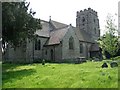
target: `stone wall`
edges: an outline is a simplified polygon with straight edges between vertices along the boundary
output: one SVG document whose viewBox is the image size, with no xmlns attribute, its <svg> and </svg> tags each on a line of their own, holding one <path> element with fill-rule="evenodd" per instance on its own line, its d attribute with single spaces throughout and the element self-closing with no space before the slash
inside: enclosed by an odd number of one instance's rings
<svg viewBox="0 0 120 90">
<path fill-rule="evenodd" d="M 83 10 L 79 11 L 81 12 L 77 11 L 76 26 L 77 28 L 78 26 L 80 30 L 84 30 L 90 34 L 91 34 L 92 38 L 95 40 L 97 40 L 100 35 L 99 20 L 97 14 L 97 12 L 90 8 L 87 9 L 89 10 L 85 9 L 82 11 Z"/>
<path fill-rule="evenodd" d="M 16 49 L 12 48 L 11 45 L 8 45 L 8 48 L 6 52 L 3 56 L 4 58 L 3 62 L 7 62 L 18 63 L 26 63 L 26 53 L 25 48 L 21 47 L 23 46 L 20 47 L 16 47 Z"/>
<path fill-rule="evenodd" d="M 39 37 L 36 39 L 40 40 L 41 44 L 41 49 L 39 50 L 35 50 L 35 40 L 33 43 L 34 46 L 31 48 L 30 52 L 34 53 L 33 54 L 34 61 L 38 60 L 42 60 L 44 58 L 43 55 L 44 57 L 43 51 L 43 47 L 48 39 L 48 38 L 43 37 Z"/>
<path fill-rule="evenodd" d="M 44 59 L 48 60 L 49 61 L 56 62 L 60 62 L 62 58 L 62 51 L 61 44 L 57 44 L 59 45 L 53 45 L 44 47 L 44 49 L 43 54 L 44 52 L 43 56 L 44 54 Z M 53 59 L 52 61 L 51 50 L 53 50 Z"/>
<path fill-rule="evenodd" d="M 64 37 L 62 41 L 62 57 L 63 61 L 65 59 L 74 59 L 78 57 L 80 57 L 79 48 L 79 41 L 76 35 L 75 34 L 74 30 L 71 26 L 68 31 Z M 69 38 L 72 36 L 74 40 L 74 49 L 72 50 L 69 49 Z"/>
</svg>

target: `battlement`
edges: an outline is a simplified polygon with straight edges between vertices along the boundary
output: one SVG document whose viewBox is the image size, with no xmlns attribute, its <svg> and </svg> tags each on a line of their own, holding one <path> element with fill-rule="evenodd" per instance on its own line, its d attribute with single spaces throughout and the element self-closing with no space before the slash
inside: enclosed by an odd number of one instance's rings
<svg viewBox="0 0 120 90">
<path fill-rule="evenodd" d="M 97 16 L 97 12 L 94 10 L 90 8 L 86 9 L 78 11 L 77 12 L 77 17 L 82 14 L 89 13 L 91 13 Z"/>
<path fill-rule="evenodd" d="M 98 16 L 96 11 L 90 8 L 86 9 L 83 10 L 77 11 L 76 22 L 76 27 L 78 27 L 80 31 L 81 29 L 83 32 L 83 30 L 90 34 L 92 37 L 92 38 L 97 40 L 97 39 L 100 35 L 99 25 L 99 21 Z"/>
</svg>

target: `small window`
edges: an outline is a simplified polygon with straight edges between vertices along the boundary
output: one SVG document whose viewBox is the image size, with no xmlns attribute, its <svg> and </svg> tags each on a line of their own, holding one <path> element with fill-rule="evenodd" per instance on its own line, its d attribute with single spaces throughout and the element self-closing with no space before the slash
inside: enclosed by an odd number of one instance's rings
<svg viewBox="0 0 120 90">
<path fill-rule="evenodd" d="M 94 28 L 95 35 L 97 33 L 96 28 Z"/>
<path fill-rule="evenodd" d="M 38 50 L 42 49 L 41 48 L 41 43 L 39 39 L 38 41 Z"/>
<path fill-rule="evenodd" d="M 30 44 L 30 40 L 28 40 L 29 42 Z"/>
<path fill-rule="evenodd" d="M 83 53 L 83 44 L 80 44 L 80 53 Z"/>
<path fill-rule="evenodd" d="M 40 50 L 41 48 L 41 41 L 36 39 L 35 42 L 35 50 Z"/>
<path fill-rule="evenodd" d="M 47 49 L 45 52 L 45 55 L 47 55 Z"/>
<path fill-rule="evenodd" d="M 74 49 L 74 41 L 73 37 L 70 37 L 69 40 L 69 49 Z"/>
<path fill-rule="evenodd" d="M 95 24 L 95 20 L 94 18 L 94 22 Z"/>
</svg>

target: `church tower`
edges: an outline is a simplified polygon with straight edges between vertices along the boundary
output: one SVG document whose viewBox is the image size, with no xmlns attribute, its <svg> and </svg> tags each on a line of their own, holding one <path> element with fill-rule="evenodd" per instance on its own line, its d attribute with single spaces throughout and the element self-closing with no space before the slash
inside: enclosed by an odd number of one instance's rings
<svg viewBox="0 0 120 90">
<path fill-rule="evenodd" d="M 90 8 L 86 9 L 82 10 L 84 11 L 80 10 L 82 11 L 77 11 L 76 22 L 76 27 L 80 29 L 78 30 L 83 30 L 91 35 L 94 40 L 97 40 L 100 36 L 100 35 L 99 20 L 97 14 L 97 12 Z"/>
<path fill-rule="evenodd" d="M 120 0 L 118 3 L 118 35 L 120 38 Z M 119 38 L 119 40 L 120 40 L 120 39 Z"/>
</svg>

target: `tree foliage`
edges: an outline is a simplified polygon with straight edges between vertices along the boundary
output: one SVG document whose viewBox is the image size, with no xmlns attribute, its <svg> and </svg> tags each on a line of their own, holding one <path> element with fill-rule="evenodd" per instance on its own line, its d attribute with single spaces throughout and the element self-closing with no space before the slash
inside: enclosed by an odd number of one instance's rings
<svg viewBox="0 0 120 90">
<path fill-rule="evenodd" d="M 99 42 L 101 49 L 102 47 L 103 52 L 107 51 L 112 57 L 118 52 L 119 47 L 118 36 L 115 35 L 115 34 L 117 31 L 116 27 L 114 23 L 113 17 L 110 15 L 107 17 L 106 24 L 107 22 L 106 28 L 107 32 L 102 36 L 98 42 Z"/>
<path fill-rule="evenodd" d="M 17 47 L 15 46 L 19 46 L 27 39 L 25 38 L 29 38 L 34 37 L 34 33 L 37 29 L 41 29 L 40 19 L 37 19 L 33 17 L 35 13 L 36 12 L 31 11 L 33 10 L 31 8 L 29 12 L 28 9 L 30 3 L 23 1 L 25 2 L 6 2 L 2 3 L 2 30 L 3 36 L 2 34 L 3 41 L 2 39 L 3 43 L 4 46 L 5 42 L 9 43 L 7 42 L 11 43 L 12 46 Z"/>
</svg>

